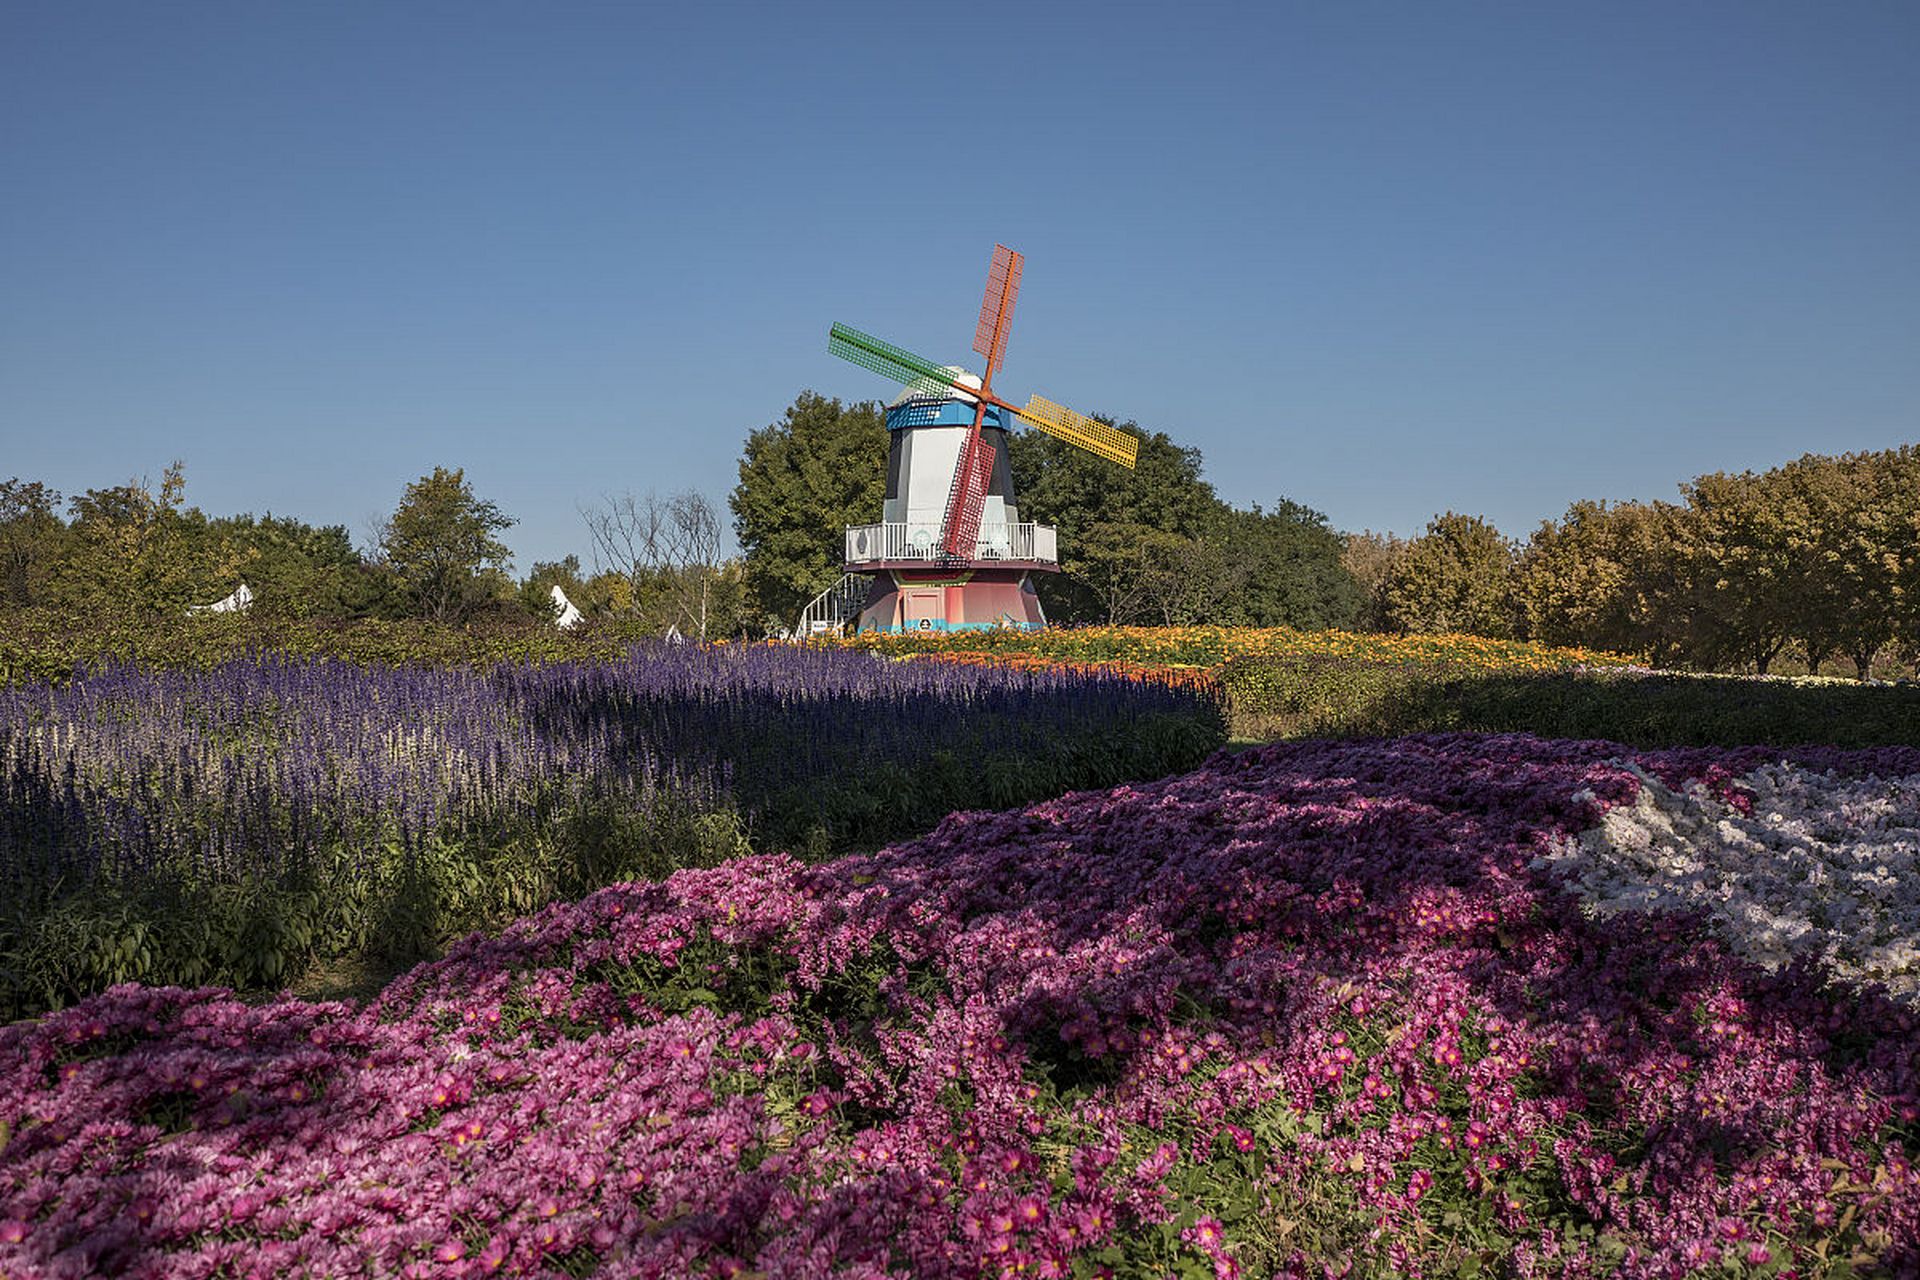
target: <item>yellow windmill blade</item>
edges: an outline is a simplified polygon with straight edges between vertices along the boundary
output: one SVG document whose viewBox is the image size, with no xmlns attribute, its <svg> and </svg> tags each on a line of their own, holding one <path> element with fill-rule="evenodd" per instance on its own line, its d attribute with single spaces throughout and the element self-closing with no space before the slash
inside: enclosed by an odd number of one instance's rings
<svg viewBox="0 0 1920 1280">
<path fill-rule="evenodd" d="M 1029 398 L 1026 407 L 1014 410 L 1018 416 L 1043 432 L 1128 468 L 1135 467 L 1138 444 L 1137 437 L 1036 395 Z"/>
</svg>

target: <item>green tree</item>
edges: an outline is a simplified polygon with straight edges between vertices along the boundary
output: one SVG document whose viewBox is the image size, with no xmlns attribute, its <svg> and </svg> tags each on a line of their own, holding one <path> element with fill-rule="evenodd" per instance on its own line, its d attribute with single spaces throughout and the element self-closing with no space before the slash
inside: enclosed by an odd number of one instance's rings
<svg viewBox="0 0 1920 1280">
<path fill-rule="evenodd" d="M 0 607 L 26 607 L 42 602 L 59 556 L 66 529 L 57 512 L 62 496 L 41 482 L 24 482 L 15 477 L 0 483 Z"/>
<path fill-rule="evenodd" d="M 1867 455 L 1854 455 L 1836 460 L 1832 484 L 1842 492 L 1842 504 L 1830 522 L 1818 522 L 1817 538 L 1843 583 L 1841 613 L 1845 621 L 1836 634 L 1837 649 L 1853 662 L 1858 679 L 1869 679 L 1876 657 L 1900 638 L 1902 606 L 1909 597 L 1903 581 L 1920 565 L 1920 450 L 1910 448 Z"/>
<path fill-rule="evenodd" d="M 745 603 L 763 626 L 789 625 L 806 603 L 837 580 L 843 563 L 845 526 L 875 522 L 881 517 L 885 493 L 888 440 L 882 409 L 872 402 L 847 405 L 806 390 L 779 420 L 749 435 L 739 467 L 739 481 L 727 500 L 743 555 Z"/>
<path fill-rule="evenodd" d="M 1389 630 L 1389 617 L 1385 592 L 1408 545 L 1407 540 L 1390 533 L 1367 531 L 1345 535 L 1340 564 L 1358 588 L 1363 602 L 1354 623 L 1358 628 L 1369 631 Z"/>
<path fill-rule="evenodd" d="M 184 464 L 177 461 L 168 467 L 157 490 L 142 481 L 86 492 L 71 500 L 69 549 L 56 574 L 52 594 L 56 604 L 109 616 L 183 612 L 196 604 L 207 604 L 233 591 L 252 556 L 214 529 L 201 511 L 184 507 Z"/>
<path fill-rule="evenodd" d="M 1908 663 L 1920 668 L 1920 446 L 1909 445 L 1888 452 L 1882 459 L 1878 491 L 1886 511 L 1887 544 L 1884 553 L 1892 582 L 1889 589 L 1896 642 Z"/>
<path fill-rule="evenodd" d="M 1763 675 L 1792 636 L 1795 567 L 1790 534 L 1810 527 L 1808 511 L 1780 472 L 1761 474 L 1710 473 L 1682 486 L 1687 508 L 1679 527 L 1678 549 L 1686 587 L 1687 619 L 1685 659 L 1694 665 L 1717 668 L 1750 664 Z"/>
<path fill-rule="evenodd" d="M 1582 500 L 1573 504 L 1559 522 L 1544 521 L 1520 553 L 1514 569 L 1513 590 L 1523 632 L 1530 639 L 1551 645 L 1630 649 L 1640 647 L 1643 641 L 1632 620 L 1628 565 L 1621 543 L 1627 517 L 1606 503 Z"/>
<path fill-rule="evenodd" d="M 1678 664 L 1693 648 L 1700 624 L 1694 598 L 1691 567 L 1684 554 L 1683 529 L 1689 517 L 1686 509 L 1669 502 L 1627 503 L 1615 509 L 1616 529 L 1614 546 L 1624 568 L 1624 625 L 1620 642 L 1605 645 L 1625 652 L 1645 652 L 1657 667 Z"/>
<path fill-rule="evenodd" d="M 254 596 L 252 611 L 275 616 L 299 618 L 339 618 L 365 615 L 375 606 L 376 584 L 344 525 L 314 526 L 294 518 L 245 514 L 209 521 L 208 535 L 229 542 L 245 558 L 244 576 Z"/>
<path fill-rule="evenodd" d="M 1038 431 L 1015 433 L 1009 439 L 1009 462 L 1022 520 L 1057 525 L 1061 573 L 1038 575 L 1036 585 L 1048 617 L 1055 622 L 1139 622 L 1165 612 L 1155 606 L 1149 579 L 1157 567 L 1194 554 L 1194 548 L 1176 552 L 1176 539 L 1204 539 L 1220 530 L 1230 510 L 1200 476 L 1202 461 L 1199 450 L 1177 446 L 1164 432 L 1147 433 L 1131 422 L 1118 428 L 1140 438 L 1137 464 L 1131 471 Z"/>
<path fill-rule="evenodd" d="M 1233 567 L 1226 576 L 1233 595 L 1222 602 L 1228 605 L 1213 621 L 1260 626 L 1288 626 L 1303 629 L 1351 628 L 1362 623 L 1367 613 L 1367 593 L 1344 563 L 1347 541 L 1329 527 L 1326 515 L 1282 497 L 1270 511 L 1255 507 L 1229 512 L 1222 524 Z"/>
<path fill-rule="evenodd" d="M 1396 630 L 1427 633 L 1462 632 L 1498 638 L 1512 636 L 1514 619 L 1508 584 L 1515 554 L 1512 546 L 1485 518 L 1449 512 L 1432 520 L 1425 535 L 1410 542 L 1385 590 L 1389 624 Z"/>
<path fill-rule="evenodd" d="M 551 588 L 558 586 L 572 603 L 584 613 L 587 590 L 578 555 L 570 554 L 556 562 L 536 562 L 517 588 L 517 600 L 521 609 L 534 618 L 545 621 L 553 621 L 559 612 L 551 595 Z"/>
<path fill-rule="evenodd" d="M 504 577 L 511 555 L 496 535 L 516 523 L 492 502 L 476 498 L 461 469 L 438 468 L 408 486 L 399 505 L 381 530 L 380 550 L 420 615 L 440 621 L 460 620 L 511 592 L 511 583 Z"/>
<path fill-rule="evenodd" d="M 1244 623 L 1247 603 L 1246 592 L 1250 550 L 1233 541 L 1224 527 L 1201 534 L 1186 536 L 1144 529 L 1139 536 L 1142 555 L 1141 588 L 1149 614 L 1142 621 L 1168 626 Z"/>
</svg>

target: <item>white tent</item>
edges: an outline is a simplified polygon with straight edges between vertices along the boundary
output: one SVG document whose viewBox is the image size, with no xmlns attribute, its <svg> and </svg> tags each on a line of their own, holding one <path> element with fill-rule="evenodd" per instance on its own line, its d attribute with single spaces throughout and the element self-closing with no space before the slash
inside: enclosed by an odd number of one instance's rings
<svg viewBox="0 0 1920 1280">
<path fill-rule="evenodd" d="M 243 581 L 235 591 L 221 600 L 210 605 L 198 606 L 190 606 L 190 612 L 242 612 L 248 609 L 254 598 L 254 594 Z"/>
<path fill-rule="evenodd" d="M 550 596 L 557 611 L 555 625 L 562 629 L 568 629 L 583 621 L 583 615 L 569 599 L 559 585 L 555 584 L 550 589 Z"/>
</svg>

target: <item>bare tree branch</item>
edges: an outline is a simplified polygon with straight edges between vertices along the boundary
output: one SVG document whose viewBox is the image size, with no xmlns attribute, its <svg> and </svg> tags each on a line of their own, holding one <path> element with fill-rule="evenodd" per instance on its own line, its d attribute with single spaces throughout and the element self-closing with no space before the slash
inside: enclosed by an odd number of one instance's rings
<svg viewBox="0 0 1920 1280">
<path fill-rule="evenodd" d="M 617 573 L 627 578 L 633 607 L 637 612 L 649 587 L 663 592 L 671 602 L 675 623 L 683 633 L 706 640 L 719 568 L 721 525 L 716 508 L 704 495 L 689 489 L 663 498 L 657 494 L 605 496 L 600 507 L 581 509 L 592 542 L 597 571 Z"/>
</svg>

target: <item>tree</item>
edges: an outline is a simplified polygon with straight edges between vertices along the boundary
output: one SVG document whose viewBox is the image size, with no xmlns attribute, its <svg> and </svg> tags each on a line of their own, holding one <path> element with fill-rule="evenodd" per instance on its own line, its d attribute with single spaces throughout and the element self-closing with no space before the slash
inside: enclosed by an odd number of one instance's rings
<svg viewBox="0 0 1920 1280">
<path fill-rule="evenodd" d="M 375 582 L 344 525 L 314 526 L 293 518 L 250 514 L 213 519 L 208 525 L 208 535 L 229 542 L 245 560 L 244 576 L 254 596 L 251 611 L 285 617 L 346 617 L 363 615 L 375 607 Z"/>
<path fill-rule="evenodd" d="M 583 611 L 587 592 L 578 555 L 569 554 L 557 562 L 536 562 L 517 590 L 518 603 L 523 610 L 536 619 L 552 621 L 557 618 L 559 610 L 551 595 L 551 588 L 558 586 L 572 603 Z"/>
<path fill-rule="evenodd" d="M 1626 597 L 1622 642 L 1608 647 L 1647 653 L 1655 666 L 1673 666 L 1693 651 L 1701 624 L 1693 600 L 1691 569 L 1682 550 L 1682 530 L 1688 518 L 1687 510 L 1670 502 L 1626 503 L 1615 509 L 1616 528 L 1614 546 L 1622 564 Z"/>
<path fill-rule="evenodd" d="M 1389 630 L 1388 612 L 1385 590 L 1405 553 L 1408 541 L 1390 533 L 1378 533 L 1366 530 L 1359 533 L 1346 535 L 1340 563 L 1361 593 L 1362 603 L 1355 622 L 1361 629 L 1372 631 Z"/>
<path fill-rule="evenodd" d="M 1920 667 L 1920 446 L 1909 445 L 1883 454 L 1878 490 L 1887 509 L 1884 519 L 1889 534 L 1883 553 L 1892 582 L 1890 589 L 1896 644 L 1908 662 Z"/>
<path fill-rule="evenodd" d="M 788 624 L 815 595 L 835 583 L 843 562 L 845 526 L 878 521 L 885 497 L 888 438 L 883 415 L 876 402 L 847 405 L 806 390 L 779 420 L 749 435 L 739 467 L 739 481 L 727 500 L 744 558 L 744 588 L 747 605 L 768 626 Z"/>
<path fill-rule="evenodd" d="M 1118 428 L 1140 437 L 1137 464 L 1130 471 L 1043 433 L 1019 432 L 1009 438 L 1009 461 L 1021 519 L 1058 527 L 1061 574 L 1036 575 L 1036 587 L 1049 617 L 1057 622 L 1129 622 L 1152 616 L 1149 586 L 1138 577 L 1153 571 L 1156 553 L 1164 560 L 1174 544 L 1147 536 L 1149 532 L 1191 540 L 1219 529 L 1229 509 L 1200 476 L 1202 461 L 1199 450 L 1176 446 L 1164 432 L 1147 433 L 1131 422 Z"/>
<path fill-rule="evenodd" d="M 1507 585 L 1515 553 L 1512 546 L 1485 518 L 1449 512 L 1430 522 L 1426 534 L 1410 542 L 1385 590 L 1389 624 L 1396 630 L 1427 633 L 1462 632 L 1498 638 L 1511 637 L 1514 623 Z"/>
<path fill-rule="evenodd" d="M 492 502 L 478 499 L 465 479 L 463 469 L 438 468 L 408 486 L 400 504 L 381 530 L 380 547 L 386 562 L 398 576 L 419 614 L 440 621 L 459 620 L 498 594 L 511 557 L 508 549 L 495 535 L 516 523 Z"/>
<path fill-rule="evenodd" d="M 1790 534 L 1809 527 L 1808 512 L 1778 471 L 1764 475 L 1711 473 L 1682 486 L 1687 511 L 1679 527 L 1678 551 L 1687 589 L 1688 615 L 1687 660 L 1710 667 L 1749 663 L 1762 675 L 1790 639 L 1792 619 L 1791 585 L 1795 576 Z"/>
<path fill-rule="evenodd" d="M 26 607 L 40 602 L 59 555 L 59 543 L 66 530 L 57 513 L 62 495 L 40 482 L 24 482 L 15 477 L 0 483 L 0 607 Z"/>
<path fill-rule="evenodd" d="M 1222 607 L 1212 621 L 1260 626 L 1288 626 L 1303 629 L 1350 628 L 1362 622 L 1367 613 L 1367 593 L 1343 562 L 1347 542 L 1330 528 L 1324 514 L 1282 497 L 1269 512 L 1256 505 L 1247 511 L 1231 510 L 1221 524 L 1231 564 L 1221 583 L 1228 594 L 1221 596 Z"/>
<path fill-rule="evenodd" d="M 1896 641 L 1900 628 L 1902 563 L 1910 553 L 1915 476 L 1903 476 L 1899 451 L 1851 455 L 1832 458 L 1807 455 L 1781 469 L 1781 484 L 1791 489 L 1804 518 L 1788 530 L 1789 580 L 1787 588 L 1788 631 L 1799 642 L 1811 671 L 1817 671 L 1824 656 L 1835 652 L 1852 660 L 1859 679 L 1868 679 L 1877 656 Z"/>
<path fill-rule="evenodd" d="M 1229 624 L 1244 621 L 1246 601 L 1245 589 L 1250 562 L 1247 554 L 1223 529 L 1188 537 L 1157 530 L 1144 530 L 1140 537 L 1142 594 L 1151 611 L 1149 620 L 1167 626 Z"/>
<path fill-rule="evenodd" d="M 59 567 L 52 589 L 53 600 L 68 607 L 113 616 L 148 613 L 181 613 L 196 604 L 207 604 L 233 591 L 252 556 L 215 529 L 200 510 L 184 508 L 184 464 L 177 460 L 167 468 L 157 491 L 142 479 L 110 488 L 90 490 L 70 500 L 69 553 Z"/>
<path fill-rule="evenodd" d="M 1640 637 L 1635 634 L 1629 618 L 1628 570 L 1619 542 L 1625 519 L 1606 503 L 1581 500 L 1573 504 L 1559 522 L 1543 521 L 1518 557 L 1513 574 L 1513 590 L 1523 633 L 1533 641 L 1560 646 L 1589 646 L 1617 649 L 1639 646 Z"/>
<path fill-rule="evenodd" d="M 637 611 L 649 595 L 664 597 L 670 605 L 668 623 L 685 635 L 705 641 L 712 625 L 723 574 L 719 554 L 721 527 L 717 510 L 703 494 L 690 490 L 662 498 L 651 492 L 639 498 L 630 493 L 605 499 L 603 506 L 583 511 L 599 567 L 627 577 L 629 607 Z"/>
</svg>

